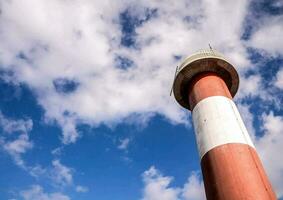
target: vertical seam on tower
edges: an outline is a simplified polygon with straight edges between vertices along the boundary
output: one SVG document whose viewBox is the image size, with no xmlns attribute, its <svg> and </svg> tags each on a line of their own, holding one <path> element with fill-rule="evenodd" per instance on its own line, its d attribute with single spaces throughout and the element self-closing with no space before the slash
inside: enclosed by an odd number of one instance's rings
<svg viewBox="0 0 283 200">
<path fill-rule="evenodd" d="M 259 169 L 258 165 L 254 157 L 253 153 L 252 153 L 250 148 L 248 148 L 249 151 L 251 155 L 253 160 L 256 167 L 257 172 L 258 172 L 262 183 L 264 187 L 267 192 L 268 195 L 271 200 L 272 200 L 272 197 L 268 189 L 268 188 L 265 183 L 263 179 L 262 174 Z"/>
<path fill-rule="evenodd" d="M 237 116 L 233 106 L 232 103 L 234 102 L 231 102 L 232 100 L 226 97 L 225 100 L 229 102 L 229 106 L 231 107 L 237 122 L 240 127 L 241 133 L 244 137 L 244 139 L 246 143 L 247 145 L 248 143 L 248 141 L 245 134 L 243 132 L 242 127 L 239 122 L 239 120 Z M 239 177 L 236 177 L 232 175 L 233 177 L 233 178 L 237 184 L 241 184 L 240 183 Z M 230 148 L 231 148 L 230 145 L 227 145 L 228 148 L 233 160 L 234 160 L 234 156 Z M 239 191 L 237 191 L 240 196 L 240 199 L 244 199 L 243 195 L 241 190 Z M 231 167 L 234 168 L 234 166 Z"/>
<path fill-rule="evenodd" d="M 250 143 L 248 139 L 247 138 L 246 134 L 244 133 L 242 124 L 241 124 L 237 114 L 238 114 L 235 110 L 234 106 L 233 105 L 234 102 L 233 101 L 229 99 L 229 105 L 230 105 L 232 109 L 238 125 L 239 125 L 241 132 L 241 133 L 243 136 L 246 143 L 247 144 L 250 146 Z"/>
</svg>

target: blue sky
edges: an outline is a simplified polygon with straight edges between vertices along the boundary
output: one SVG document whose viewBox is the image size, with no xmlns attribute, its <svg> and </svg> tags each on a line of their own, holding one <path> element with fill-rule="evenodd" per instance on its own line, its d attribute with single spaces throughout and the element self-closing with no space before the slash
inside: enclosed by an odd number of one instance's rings
<svg viewBox="0 0 283 200">
<path fill-rule="evenodd" d="M 282 0 L 272 1 L 205 1 L 186 0 L 174 1 L 125 1 L 56 0 L 44 1 L 33 0 L 19 1 L 0 0 L 0 189 L 1 199 L 6 200 L 86 200 L 90 199 L 109 200 L 204 200 L 203 186 L 199 164 L 199 158 L 189 112 L 181 108 L 169 94 L 176 66 L 187 56 L 200 49 L 207 48 L 209 43 L 228 58 L 236 67 L 240 76 L 240 88 L 235 100 L 272 183 L 279 198 L 283 198 L 283 167 L 281 155 L 283 140 L 283 39 L 283 4 Z"/>
</svg>

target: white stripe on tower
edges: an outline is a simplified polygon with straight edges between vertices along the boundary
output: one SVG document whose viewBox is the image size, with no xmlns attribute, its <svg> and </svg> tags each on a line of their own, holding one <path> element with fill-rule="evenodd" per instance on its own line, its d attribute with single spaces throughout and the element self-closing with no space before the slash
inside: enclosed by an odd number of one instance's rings
<svg viewBox="0 0 283 200">
<path fill-rule="evenodd" d="M 240 143 L 249 145 L 254 148 L 254 146 L 247 131 L 236 106 L 234 102 L 230 99 L 226 97 L 222 96 L 213 96 L 203 99 L 197 103 L 192 112 L 193 121 L 199 152 L 201 158 L 210 150 L 216 147 L 224 144 L 233 143 Z"/>
</svg>

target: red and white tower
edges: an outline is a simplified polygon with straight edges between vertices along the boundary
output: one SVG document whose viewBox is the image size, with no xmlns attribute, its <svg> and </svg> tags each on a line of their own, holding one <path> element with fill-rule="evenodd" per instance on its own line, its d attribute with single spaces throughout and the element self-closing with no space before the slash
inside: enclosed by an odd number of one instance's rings
<svg viewBox="0 0 283 200">
<path fill-rule="evenodd" d="M 223 56 L 211 49 L 209 50 L 200 51 L 184 60 L 177 72 L 173 87 L 174 95 L 178 103 L 192 112 L 193 123 L 201 162 L 201 167 L 204 181 L 206 196 L 208 200 L 275 200 L 277 199 L 252 142 L 235 104 L 233 101 L 233 97 L 237 92 L 239 84 L 239 77 L 235 69 Z"/>
</svg>

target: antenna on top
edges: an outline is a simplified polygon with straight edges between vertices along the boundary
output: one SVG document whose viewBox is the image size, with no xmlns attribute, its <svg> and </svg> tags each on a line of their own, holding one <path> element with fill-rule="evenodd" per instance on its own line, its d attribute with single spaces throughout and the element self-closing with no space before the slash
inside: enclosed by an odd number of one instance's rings
<svg viewBox="0 0 283 200">
<path fill-rule="evenodd" d="M 178 68 L 180 67 L 176 66 L 175 74 L 174 77 L 173 82 L 170 93 L 170 97 L 172 95 L 174 83 L 176 78 L 177 72 L 178 74 Z"/>
</svg>

